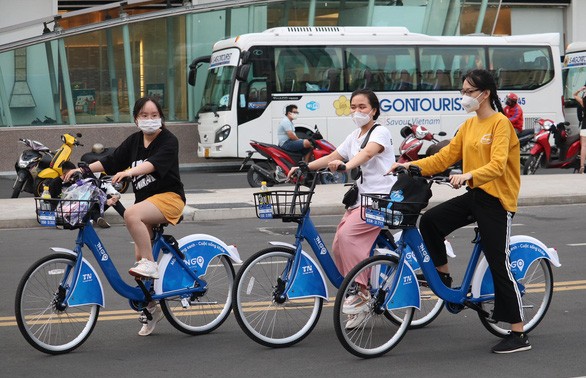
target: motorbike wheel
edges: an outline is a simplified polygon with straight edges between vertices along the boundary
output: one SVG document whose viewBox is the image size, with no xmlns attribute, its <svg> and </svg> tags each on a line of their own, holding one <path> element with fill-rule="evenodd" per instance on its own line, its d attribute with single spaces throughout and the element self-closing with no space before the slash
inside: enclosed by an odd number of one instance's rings
<svg viewBox="0 0 586 378">
<path fill-rule="evenodd" d="M 37 178 L 33 190 L 33 195 L 36 197 L 40 197 L 43 191 L 43 188 L 46 184 L 47 186 L 50 179 L 41 179 Z"/>
<path fill-rule="evenodd" d="M 17 177 L 13 186 L 13 191 L 11 197 L 12 198 L 18 198 L 20 194 L 25 183 L 24 181 L 20 181 Z"/>
<path fill-rule="evenodd" d="M 525 175 L 531 174 L 535 174 L 541 163 L 542 157 L 543 157 L 543 153 L 538 153 L 540 154 L 529 156 L 523 166 L 523 169 L 522 174 Z"/>
<path fill-rule="evenodd" d="M 12 196 L 9 198 L 18 198 L 18 197 L 22 191 L 22 189 L 26 183 L 29 178 L 27 177 L 27 173 L 24 171 L 20 170 L 17 174 L 16 181 L 15 179 L 14 184 L 12 187 Z"/>
<path fill-rule="evenodd" d="M 320 175 L 320 183 L 323 184 L 338 184 L 342 183 L 343 184 L 348 182 L 348 174 L 345 172 L 331 172 L 331 174 L 325 174 Z"/>
<path fill-rule="evenodd" d="M 247 174 L 247 178 L 248 182 L 251 187 L 261 187 L 261 181 L 267 181 L 265 177 L 261 175 L 251 166 Z M 260 161 L 262 162 L 254 163 L 259 166 L 259 167 L 268 171 L 274 172 L 274 168 L 269 163 L 265 161 Z"/>
</svg>

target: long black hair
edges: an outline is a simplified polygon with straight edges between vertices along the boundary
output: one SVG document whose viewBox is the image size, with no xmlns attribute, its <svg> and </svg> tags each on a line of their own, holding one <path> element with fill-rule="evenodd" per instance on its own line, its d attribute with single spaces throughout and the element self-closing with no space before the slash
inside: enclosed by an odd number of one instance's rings
<svg viewBox="0 0 586 378">
<path fill-rule="evenodd" d="M 162 107 L 161 106 L 158 101 L 154 98 L 149 96 L 145 96 L 137 100 L 134 105 L 133 112 L 133 118 L 136 120 L 141 110 L 148 101 L 150 101 L 154 103 L 161 118 L 162 127 L 164 130 L 165 126 L 165 118 Z"/>
<path fill-rule="evenodd" d="M 380 114 L 380 103 L 378 98 L 374 92 L 370 89 L 366 88 L 363 89 L 358 89 L 354 91 L 351 95 L 350 102 L 351 102 L 353 97 L 357 95 L 363 95 L 367 98 L 370 105 L 373 109 L 376 109 L 374 114 L 372 118 L 376 121 Z"/>
<path fill-rule="evenodd" d="M 497 87 L 496 82 L 494 77 L 488 70 L 480 69 L 475 69 L 465 74 L 462 79 L 462 83 L 466 81 L 475 88 L 476 88 L 482 91 L 488 90 L 490 92 L 489 101 L 491 108 L 504 114 L 503 108 L 497 93 Z"/>
</svg>

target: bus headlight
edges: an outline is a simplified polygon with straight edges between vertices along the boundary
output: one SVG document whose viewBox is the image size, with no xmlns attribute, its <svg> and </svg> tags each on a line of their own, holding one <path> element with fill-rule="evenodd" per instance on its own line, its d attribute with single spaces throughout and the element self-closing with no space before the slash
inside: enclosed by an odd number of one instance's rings
<svg viewBox="0 0 586 378">
<path fill-rule="evenodd" d="M 230 133 L 231 129 L 232 128 L 228 125 L 223 125 L 216 133 L 215 142 L 218 143 L 223 141 L 226 140 Z"/>
</svg>

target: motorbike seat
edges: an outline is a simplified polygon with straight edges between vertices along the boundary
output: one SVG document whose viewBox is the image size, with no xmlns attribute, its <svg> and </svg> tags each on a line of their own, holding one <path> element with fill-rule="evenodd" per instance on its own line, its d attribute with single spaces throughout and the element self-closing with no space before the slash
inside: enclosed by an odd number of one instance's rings
<svg viewBox="0 0 586 378">
<path fill-rule="evenodd" d="M 532 139 L 534 135 L 534 131 L 530 129 L 525 129 L 521 131 L 517 134 L 517 135 L 520 142 L 523 143 L 524 141 L 528 141 Z"/>
<path fill-rule="evenodd" d="M 291 157 L 293 161 L 298 161 L 303 160 L 304 155 L 300 153 L 294 152 L 284 149 L 281 147 L 277 145 L 267 143 L 259 142 L 255 142 L 264 147 L 277 149 L 278 150 L 290 156 Z"/>
</svg>

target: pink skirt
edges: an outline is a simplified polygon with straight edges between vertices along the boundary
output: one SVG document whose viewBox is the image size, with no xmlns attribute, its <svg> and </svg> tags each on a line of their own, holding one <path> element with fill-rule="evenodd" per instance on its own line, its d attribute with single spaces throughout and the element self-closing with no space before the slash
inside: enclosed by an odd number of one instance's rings
<svg viewBox="0 0 586 378">
<path fill-rule="evenodd" d="M 337 229 L 333 242 L 332 249 L 336 265 L 341 274 L 345 276 L 353 268 L 360 262 L 369 257 L 373 245 L 382 228 L 367 224 L 360 216 L 361 207 L 357 207 L 346 211 Z M 368 281 L 367 274 L 363 274 L 356 280 L 361 284 L 366 286 Z"/>
</svg>

